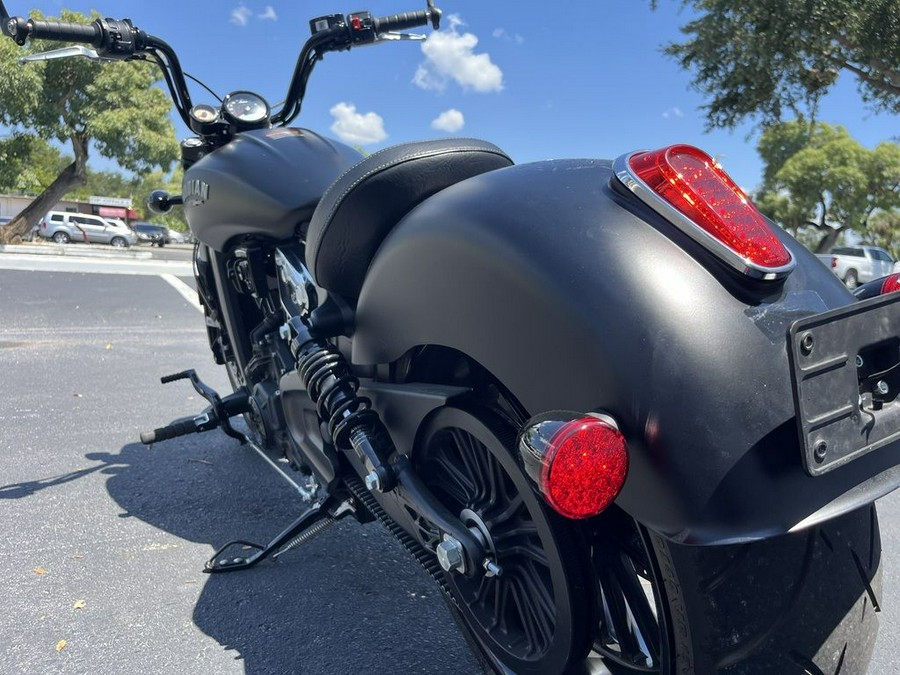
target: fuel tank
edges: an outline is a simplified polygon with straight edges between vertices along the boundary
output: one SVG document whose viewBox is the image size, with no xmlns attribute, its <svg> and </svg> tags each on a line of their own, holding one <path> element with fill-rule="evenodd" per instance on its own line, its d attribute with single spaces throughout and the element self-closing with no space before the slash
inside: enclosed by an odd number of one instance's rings
<svg viewBox="0 0 900 675">
<path fill-rule="evenodd" d="M 308 222 L 320 198 L 329 185 L 346 170 L 361 159 L 361 154 L 353 148 L 325 138 L 305 129 L 293 128 L 276 128 L 243 132 L 226 145 L 199 160 L 184 173 L 183 190 L 185 216 L 193 233 L 201 242 L 220 252 L 234 236 L 255 235 L 278 240 L 289 239 L 301 224 Z"/>
</svg>

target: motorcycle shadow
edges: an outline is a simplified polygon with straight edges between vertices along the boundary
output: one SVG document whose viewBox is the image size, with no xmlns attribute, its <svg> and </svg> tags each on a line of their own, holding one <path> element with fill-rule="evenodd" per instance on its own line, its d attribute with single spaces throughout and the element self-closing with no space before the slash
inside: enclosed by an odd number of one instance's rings
<svg viewBox="0 0 900 675">
<path fill-rule="evenodd" d="M 249 570 L 208 575 L 199 573 L 205 561 L 199 556 L 178 574 L 192 576 L 204 585 L 191 617 L 197 627 L 242 661 L 245 674 L 300 673 L 463 673 L 480 671 L 446 610 L 435 585 L 380 525 L 362 526 L 347 518 L 313 540 L 273 561 L 267 559 Z M 264 543 L 281 531 L 303 508 L 299 495 L 251 450 L 216 432 L 146 448 L 139 444 L 125 445 L 117 456 L 92 454 L 87 459 L 104 461 L 108 492 L 127 514 L 186 541 L 210 545 L 208 554 L 233 538 Z"/>
</svg>

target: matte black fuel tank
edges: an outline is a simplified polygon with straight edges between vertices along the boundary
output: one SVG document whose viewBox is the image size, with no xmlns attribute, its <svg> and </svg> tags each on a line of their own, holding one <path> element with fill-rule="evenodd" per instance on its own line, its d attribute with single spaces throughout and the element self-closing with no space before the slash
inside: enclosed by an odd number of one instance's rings
<svg viewBox="0 0 900 675">
<path fill-rule="evenodd" d="M 221 251 L 231 237 L 250 234 L 281 240 L 291 238 L 299 225 L 309 220 L 322 194 L 333 181 L 361 158 L 360 153 L 348 146 L 322 137 L 306 129 L 276 128 L 242 133 L 226 145 L 201 159 L 185 172 L 183 190 L 185 214 L 191 230 L 198 239 L 212 248 Z"/>
</svg>

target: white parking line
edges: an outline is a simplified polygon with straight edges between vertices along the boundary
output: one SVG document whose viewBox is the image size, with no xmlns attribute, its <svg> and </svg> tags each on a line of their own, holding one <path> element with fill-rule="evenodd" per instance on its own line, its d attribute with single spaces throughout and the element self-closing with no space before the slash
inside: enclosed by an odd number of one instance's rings
<svg viewBox="0 0 900 675">
<path fill-rule="evenodd" d="M 174 275 L 167 273 L 163 273 L 158 276 L 168 283 L 192 305 L 199 311 L 203 313 L 203 308 L 199 301 L 197 291 Z"/>
</svg>

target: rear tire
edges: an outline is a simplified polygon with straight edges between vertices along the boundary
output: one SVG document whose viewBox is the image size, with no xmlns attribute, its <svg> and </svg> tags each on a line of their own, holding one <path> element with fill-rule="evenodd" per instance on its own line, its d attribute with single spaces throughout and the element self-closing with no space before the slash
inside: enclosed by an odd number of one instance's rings
<svg viewBox="0 0 900 675">
<path fill-rule="evenodd" d="M 848 289 L 853 290 L 857 288 L 859 284 L 858 276 L 856 270 L 851 269 L 847 273 L 844 278 L 844 282 Z"/>
<path fill-rule="evenodd" d="M 71 240 L 70 236 L 66 233 L 61 231 L 55 233 L 52 237 L 53 241 L 60 244 L 65 244 L 70 242 Z"/>
<path fill-rule="evenodd" d="M 669 604 L 676 673 L 865 673 L 874 647 L 881 599 L 881 545 L 875 505 L 871 505 L 809 530 L 749 544 L 718 547 L 691 547 L 675 545 L 654 534 L 650 537 Z"/>
</svg>

